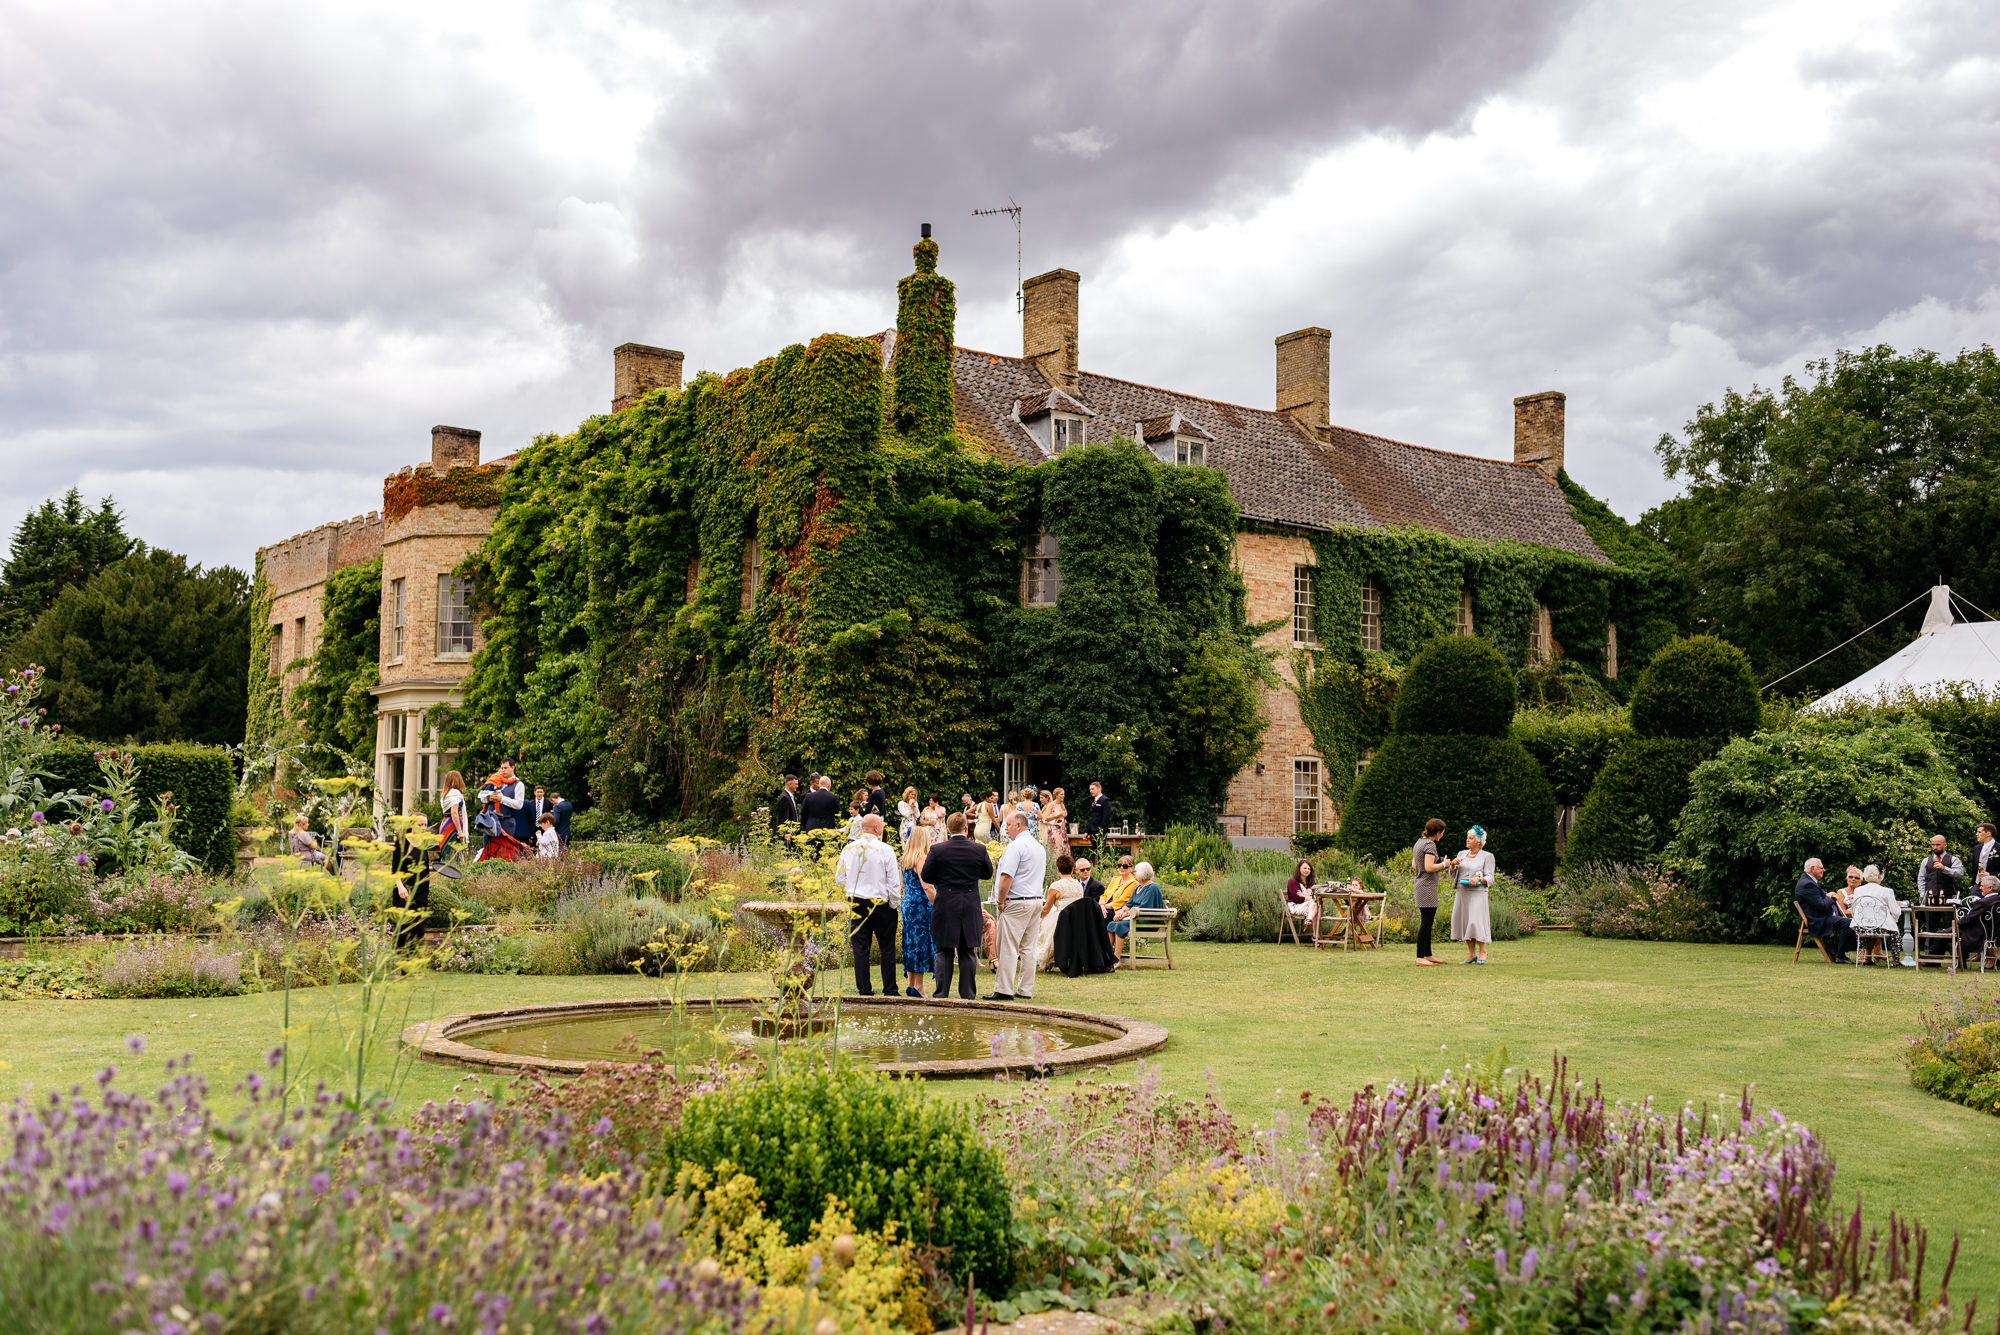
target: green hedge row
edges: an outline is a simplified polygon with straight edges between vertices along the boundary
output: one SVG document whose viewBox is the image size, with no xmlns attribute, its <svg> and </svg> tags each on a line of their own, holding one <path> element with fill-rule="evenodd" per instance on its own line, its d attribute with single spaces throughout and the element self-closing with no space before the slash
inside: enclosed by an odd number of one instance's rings
<svg viewBox="0 0 2000 1335">
<path fill-rule="evenodd" d="M 177 809 L 174 842 L 195 857 L 207 874 L 220 877 L 234 872 L 237 841 L 229 819 L 234 796 L 234 776 L 228 753 L 222 748 L 186 743 L 165 743 L 132 748 L 137 764 L 138 790 L 149 818 L 156 811 L 158 793 L 172 792 Z M 45 751 L 41 758 L 51 792 L 70 790 L 99 792 L 104 778 L 92 752 L 106 748 L 68 740 Z"/>
</svg>

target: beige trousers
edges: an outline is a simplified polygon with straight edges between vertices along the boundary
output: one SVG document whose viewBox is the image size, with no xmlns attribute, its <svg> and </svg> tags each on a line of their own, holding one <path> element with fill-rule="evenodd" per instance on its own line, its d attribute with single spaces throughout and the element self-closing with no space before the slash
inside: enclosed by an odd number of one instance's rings
<svg viewBox="0 0 2000 1335">
<path fill-rule="evenodd" d="M 1041 899 L 1008 900 L 1003 906 L 997 922 L 998 954 L 994 991 L 1000 994 L 1026 998 L 1032 995 L 1035 978 Z"/>
</svg>

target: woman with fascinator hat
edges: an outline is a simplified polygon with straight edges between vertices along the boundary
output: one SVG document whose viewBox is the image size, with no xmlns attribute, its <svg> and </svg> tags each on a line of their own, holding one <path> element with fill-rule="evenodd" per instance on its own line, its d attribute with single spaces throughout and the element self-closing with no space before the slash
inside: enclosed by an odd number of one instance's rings
<svg viewBox="0 0 2000 1335">
<path fill-rule="evenodd" d="M 1489 897 L 1495 871 L 1493 854 L 1485 849 L 1486 833 L 1480 825 L 1471 825 L 1466 834 L 1466 849 L 1451 860 L 1455 887 L 1451 926 L 1452 938 L 1466 943 L 1468 955 L 1464 963 L 1482 965 L 1488 963 L 1487 953 L 1492 937 Z"/>
</svg>

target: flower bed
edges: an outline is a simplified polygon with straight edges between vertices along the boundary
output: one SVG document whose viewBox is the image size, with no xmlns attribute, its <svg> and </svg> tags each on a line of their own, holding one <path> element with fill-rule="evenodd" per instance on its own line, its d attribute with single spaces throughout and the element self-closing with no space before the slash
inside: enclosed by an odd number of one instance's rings
<svg viewBox="0 0 2000 1335">
<path fill-rule="evenodd" d="M 1905 1059 L 1913 1085 L 1928 1094 L 2000 1116 L 2000 997 L 1981 998 L 1968 991 L 1945 995 L 1920 1015 L 1920 1032 L 1911 1036 Z"/>
</svg>

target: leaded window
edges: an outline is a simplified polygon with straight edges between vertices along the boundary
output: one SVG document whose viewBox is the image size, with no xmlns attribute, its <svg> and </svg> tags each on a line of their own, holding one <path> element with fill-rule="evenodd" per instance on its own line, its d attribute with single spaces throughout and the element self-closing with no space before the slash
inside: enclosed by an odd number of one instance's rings
<svg viewBox="0 0 2000 1335">
<path fill-rule="evenodd" d="M 1293 785 L 1293 833 L 1316 833 L 1322 829 L 1322 767 L 1319 758 L 1295 758 L 1292 763 Z"/>
<path fill-rule="evenodd" d="M 1364 580 L 1361 589 L 1361 639 L 1363 651 L 1378 652 L 1382 649 L 1382 603 L 1381 592 L 1372 580 Z"/>
<path fill-rule="evenodd" d="M 1294 565 L 1293 570 L 1292 641 L 1295 646 L 1306 648 L 1317 648 L 1318 644 L 1314 622 L 1315 605 L 1313 583 L 1314 568 L 1310 565 Z"/>
<path fill-rule="evenodd" d="M 1057 601 L 1061 585 L 1058 540 L 1054 534 L 1042 533 L 1024 561 L 1023 588 L 1023 605 L 1028 606 L 1054 605 Z"/>
<path fill-rule="evenodd" d="M 473 652 L 473 623 L 471 613 L 471 582 L 451 575 L 439 575 L 436 630 L 436 652 L 438 656 L 469 655 Z"/>
</svg>

